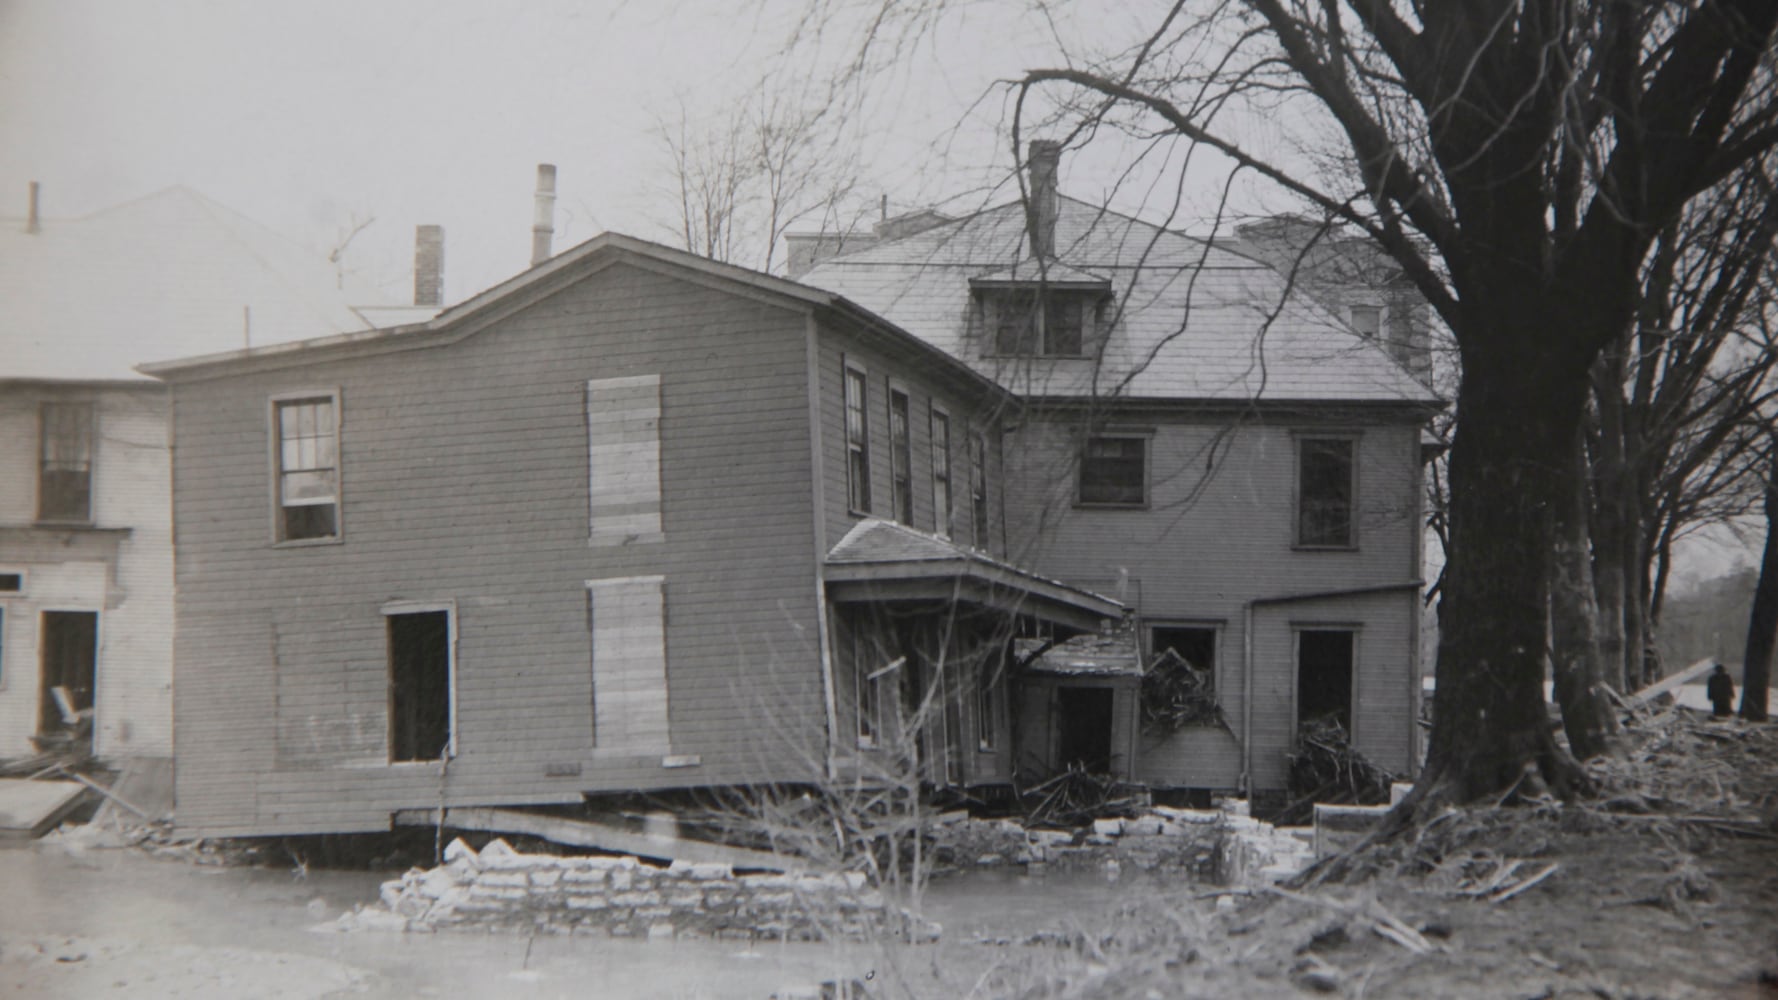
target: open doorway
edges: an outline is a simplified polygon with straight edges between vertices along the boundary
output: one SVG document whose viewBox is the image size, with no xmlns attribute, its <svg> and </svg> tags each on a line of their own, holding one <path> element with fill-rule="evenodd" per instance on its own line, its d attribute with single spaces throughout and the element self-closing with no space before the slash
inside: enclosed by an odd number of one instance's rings
<svg viewBox="0 0 1778 1000">
<path fill-rule="evenodd" d="M 1056 766 L 1058 770 L 1076 766 L 1093 773 L 1107 773 L 1111 770 L 1113 722 L 1114 689 L 1107 686 L 1086 686 L 1064 685 L 1056 688 L 1057 750 Z"/>
<path fill-rule="evenodd" d="M 452 689 L 450 613 L 446 610 L 387 614 L 389 665 L 390 762 L 437 761 L 447 755 L 452 745 Z"/>
<path fill-rule="evenodd" d="M 82 743 L 90 746 L 95 695 L 98 613 L 83 611 L 44 611 L 40 623 L 40 653 L 41 679 L 39 699 L 39 742 Z"/>
<path fill-rule="evenodd" d="M 1347 734 L 1351 735 L 1353 672 L 1357 634 L 1351 629 L 1306 629 L 1298 632 L 1297 683 L 1297 717 L 1298 727 L 1325 720 L 1336 721 Z"/>
</svg>

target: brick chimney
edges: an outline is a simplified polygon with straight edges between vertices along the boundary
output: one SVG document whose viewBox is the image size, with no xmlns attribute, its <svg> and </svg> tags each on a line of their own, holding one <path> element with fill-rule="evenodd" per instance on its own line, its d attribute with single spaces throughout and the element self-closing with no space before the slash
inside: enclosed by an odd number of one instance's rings
<svg viewBox="0 0 1778 1000">
<path fill-rule="evenodd" d="M 29 234 L 35 234 L 40 232 L 40 186 L 38 181 L 30 181 L 28 189 L 28 211 L 25 232 Z"/>
<path fill-rule="evenodd" d="M 414 306 L 442 307 L 443 301 L 444 232 L 442 226 L 433 224 L 417 225 L 414 261 L 414 297 L 413 302 Z"/>
<path fill-rule="evenodd" d="M 537 179 L 531 265 L 535 266 L 546 261 L 552 256 L 553 220 L 556 185 L 556 167 L 552 164 L 539 164 L 537 168 Z"/>
<path fill-rule="evenodd" d="M 1028 220 L 1031 248 L 1034 256 L 1050 258 L 1055 256 L 1055 232 L 1058 210 L 1057 176 L 1062 145 L 1054 140 L 1032 140 L 1028 146 L 1027 162 L 1028 180 Z"/>
</svg>

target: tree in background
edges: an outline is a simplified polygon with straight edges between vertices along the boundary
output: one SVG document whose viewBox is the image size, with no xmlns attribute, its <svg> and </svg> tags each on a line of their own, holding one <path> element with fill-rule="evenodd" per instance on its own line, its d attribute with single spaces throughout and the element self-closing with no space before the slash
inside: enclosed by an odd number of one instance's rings
<svg viewBox="0 0 1778 1000">
<path fill-rule="evenodd" d="M 1766 721 L 1768 717 L 1768 694 L 1771 663 L 1775 641 L 1778 637 L 1778 529 L 1778 493 L 1778 455 L 1774 455 L 1764 494 L 1767 536 L 1750 615 L 1743 669 L 1741 717 L 1750 721 Z"/>
</svg>

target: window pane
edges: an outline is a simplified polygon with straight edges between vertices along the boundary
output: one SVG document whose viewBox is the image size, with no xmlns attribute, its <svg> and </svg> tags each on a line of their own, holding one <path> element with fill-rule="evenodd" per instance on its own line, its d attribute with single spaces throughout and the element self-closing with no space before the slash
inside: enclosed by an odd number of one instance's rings
<svg viewBox="0 0 1778 1000">
<path fill-rule="evenodd" d="M 1045 353 L 1054 356 L 1079 356 L 1083 354 L 1083 327 L 1082 316 L 1084 301 L 1078 294 L 1070 295 L 1056 294 L 1050 296 L 1046 321 Z"/>
<path fill-rule="evenodd" d="M 44 403 L 40 411 L 41 426 L 38 504 L 38 516 L 45 520 L 85 521 L 90 518 L 92 451 L 94 408 L 91 403 Z"/>
<path fill-rule="evenodd" d="M 1307 439 L 1299 442 L 1299 545 L 1344 546 L 1352 543 L 1352 441 L 1336 439 Z"/>
<path fill-rule="evenodd" d="M 1082 503 L 1139 505 L 1145 501 L 1145 463 L 1146 441 L 1141 438 L 1092 438 L 1087 441 L 1080 467 L 1079 497 Z"/>
</svg>

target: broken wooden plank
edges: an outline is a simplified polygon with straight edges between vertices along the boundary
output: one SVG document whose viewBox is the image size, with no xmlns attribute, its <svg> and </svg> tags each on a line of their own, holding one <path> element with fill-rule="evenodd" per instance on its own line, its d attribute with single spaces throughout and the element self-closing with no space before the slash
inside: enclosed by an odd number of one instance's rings
<svg viewBox="0 0 1778 1000">
<path fill-rule="evenodd" d="M 809 870 L 808 862 L 795 857 L 654 832 L 638 831 L 595 820 L 566 818 L 506 809 L 476 807 L 454 807 L 446 809 L 443 825 L 449 828 L 534 836 L 560 844 L 661 859 L 727 864 L 734 868 L 797 872 Z M 398 826 L 438 826 L 438 811 L 434 809 L 398 810 L 393 819 Z"/>
<path fill-rule="evenodd" d="M 30 781 L 14 779 L 0 779 L 0 843 L 21 843 L 40 837 L 55 827 L 86 800 L 87 790 L 79 783 L 58 781 Z"/>
<path fill-rule="evenodd" d="M 1696 662 L 1685 668 L 1633 693 L 1628 700 L 1633 705 L 1642 705 L 1663 694 L 1671 692 L 1688 682 L 1710 671 L 1718 662 L 1710 657 Z"/>
</svg>

